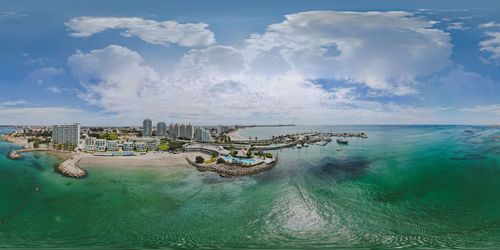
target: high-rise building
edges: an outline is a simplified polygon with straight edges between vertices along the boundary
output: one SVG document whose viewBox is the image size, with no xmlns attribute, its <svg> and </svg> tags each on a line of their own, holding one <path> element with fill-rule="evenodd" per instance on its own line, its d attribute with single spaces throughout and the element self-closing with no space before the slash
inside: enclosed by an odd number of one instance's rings
<svg viewBox="0 0 500 250">
<path fill-rule="evenodd" d="M 175 137 L 174 132 L 175 134 L 175 126 L 172 122 L 169 126 L 169 128 L 168 133 L 170 138 L 174 139 Z"/>
<path fill-rule="evenodd" d="M 173 139 L 175 139 L 179 137 L 180 137 L 180 127 L 178 123 L 174 123 L 176 124 L 170 124 L 169 129 L 169 137 Z"/>
<path fill-rule="evenodd" d="M 78 146 L 78 145 L 80 138 L 80 125 L 81 124 L 77 123 L 73 125 L 53 125 L 52 128 L 52 135 L 51 142 L 57 144 L 62 144 Z"/>
<path fill-rule="evenodd" d="M 188 124 L 186 127 L 185 138 L 189 140 L 192 140 L 194 136 L 194 128 L 193 124 Z"/>
<path fill-rule="evenodd" d="M 142 133 L 143 137 L 148 137 L 152 136 L 152 123 L 151 119 L 148 118 L 143 121 L 143 129 Z"/>
<path fill-rule="evenodd" d="M 157 136 L 165 136 L 167 135 L 166 124 L 165 122 L 158 122 L 157 125 Z"/>
<path fill-rule="evenodd" d="M 181 124 L 180 127 L 180 133 L 179 137 L 182 138 L 186 138 L 187 131 L 186 126 L 185 124 Z"/>
<path fill-rule="evenodd" d="M 195 141 L 200 142 L 208 143 L 212 141 L 212 139 L 209 131 L 201 127 L 196 127 L 194 137 Z"/>
</svg>

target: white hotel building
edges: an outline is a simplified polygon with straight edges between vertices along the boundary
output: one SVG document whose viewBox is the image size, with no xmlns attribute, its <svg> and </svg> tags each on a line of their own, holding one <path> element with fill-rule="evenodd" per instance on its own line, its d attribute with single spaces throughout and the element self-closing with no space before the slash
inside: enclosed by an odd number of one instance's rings
<svg viewBox="0 0 500 250">
<path fill-rule="evenodd" d="M 55 144 L 62 144 L 78 146 L 80 138 L 80 125 L 81 124 L 77 123 L 73 125 L 53 125 L 52 128 L 52 135 L 51 142 Z"/>
</svg>

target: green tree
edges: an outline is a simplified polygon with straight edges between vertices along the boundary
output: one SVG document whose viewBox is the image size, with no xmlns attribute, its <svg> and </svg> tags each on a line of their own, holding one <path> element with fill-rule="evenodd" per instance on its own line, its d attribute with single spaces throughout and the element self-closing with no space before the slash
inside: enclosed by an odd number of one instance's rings
<svg viewBox="0 0 500 250">
<path fill-rule="evenodd" d="M 201 156 L 196 156 L 195 162 L 200 164 L 204 162 L 204 158 Z"/>
</svg>

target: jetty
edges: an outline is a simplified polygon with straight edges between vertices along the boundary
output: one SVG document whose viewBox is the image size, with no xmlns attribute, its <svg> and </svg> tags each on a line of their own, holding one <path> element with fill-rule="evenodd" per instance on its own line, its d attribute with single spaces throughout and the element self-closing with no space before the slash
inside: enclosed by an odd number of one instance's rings
<svg viewBox="0 0 500 250">
<path fill-rule="evenodd" d="M 56 167 L 56 171 L 67 177 L 80 178 L 87 176 L 86 170 L 81 169 L 78 165 L 78 161 L 83 157 L 79 154 L 74 154 L 69 158 L 62 162 Z M 56 153 L 56 151 L 49 149 L 23 149 L 21 150 L 14 150 L 8 153 L 8 158 L 13 160 L 17 160 L 22 158 L 22 153 L 29 152 L 43 152 Z"/>
<path fill-rule="evenodd" d="M 56 170 L 63 175 L 68 177 L 79 178 L 77 179 L 82 178 L 87 176 L 87 172 L 79 167 L 78 165 L 78 161 L 82 158 L 81 155 L 77 154 L 59 164 Z"/>
</svg>

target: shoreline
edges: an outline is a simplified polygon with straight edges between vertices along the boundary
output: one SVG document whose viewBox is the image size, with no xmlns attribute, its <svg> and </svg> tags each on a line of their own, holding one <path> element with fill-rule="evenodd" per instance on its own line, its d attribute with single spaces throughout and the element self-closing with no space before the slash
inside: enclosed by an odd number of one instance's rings
<svg viewBox="0 0 500 250">
<path fill-rule="evenodd" d="M 241 141 L 246 140 L 249 138 L 245 138 L 238 133 L 242 128 L 237 128 L 237 129 L 229 133 L 228 134 L 228 135 L 232 142 L 233 141 Z"/>
</svg>

